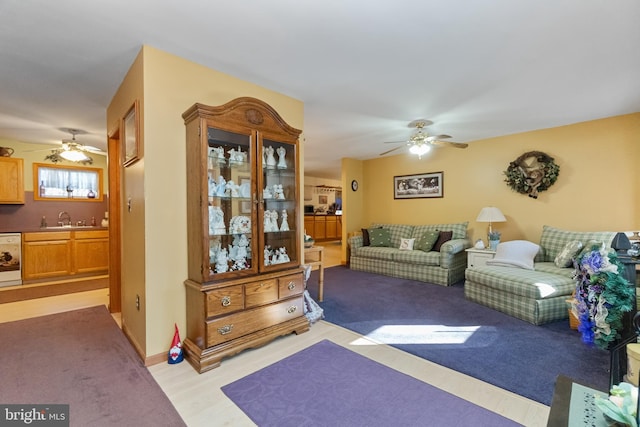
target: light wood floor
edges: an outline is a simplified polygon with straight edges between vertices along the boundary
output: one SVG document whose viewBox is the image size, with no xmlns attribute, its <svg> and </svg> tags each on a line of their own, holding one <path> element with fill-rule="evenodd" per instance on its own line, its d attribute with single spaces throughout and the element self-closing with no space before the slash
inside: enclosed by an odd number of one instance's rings
<svg viewBox="0 0 640 427">
<path fill-rule="evenodd" d="M 546 426 L 549 408 L 544 405 L 443 367 L 384 344 L 377 343 L 348 330 L 321 320 L 313 325 L 307 334 L 283 336 L 260 348 L 245 351 L 236 356 L 224 360 L 219 368 L 199 375 L 186 361 L 178 365 L 160 364 L 148 368 L 151 373 L 189 426 L 254 426 L 249 418 L 222 393 L 220 387 L 243 377 L 322 340 L 327 339 L 406 374 L 410 375 L 522 424 L 531 427 Z M 107 289 L 5 304 L 0 305 L 0 322 L 5 322 L 108 303 Z M 340 265 L 340 246 L 336 244 L 324 244 L 327 265 Z M 338 253 L 335 257 L 329 253 Z"/>
</svg>

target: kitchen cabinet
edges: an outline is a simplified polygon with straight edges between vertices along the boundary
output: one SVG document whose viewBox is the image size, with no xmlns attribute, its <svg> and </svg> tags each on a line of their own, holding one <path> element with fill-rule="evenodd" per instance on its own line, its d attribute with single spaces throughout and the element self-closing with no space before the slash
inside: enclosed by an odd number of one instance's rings
<svg viewBox="0 0 640 427">
<path fill-rule="evenodd" d="M 109 247 L 108 230 L 101 230 L 97 231 L 74 231 L 73 250 L 73 255 L 74 265 L 73 270 L 74 274 L 102 273 L 108 271 L 109 259 Z"/>
<path fill-rule="evenodd" d="M 24 191 L 24 162 L 22 158 L 4 157 L 0 157 L 0 204 L 24 204 L 25 200 Z"/>
<path fill-rule="evenodd" d="M 186 358 L 199 373 L 218 367 L 222 359 L 248 348 L 264 344 L 281 335 L 308 331 L 309 324 L 303 313 L 303 298 L 304 284 L 301 257 L 302 225 L 300 221 L 299 130 L 290 127 L 268 104 L 254 98 L 239 98 L 224 105 L 215 107 L 195 104 L 183 114 L 186 128 L 187 178 L 187 199 L 188 277 L 185 282 L 187 298 L 187 331 L 183 346 Z"/>
<path fill-rule="evenodd" d="M 315 239 L 314 234 L 315 234 L 314 229 L 315 220 L 313 215 L 305 215 L 304 218 L 304 230 L 308 236 L 309 235 Z"/>
<path fill-rule="evenodd" d="M 40 279 L 72 275 L 72 250 L 71 231 L 62 231 L 58 232 L 45 232 L 23 233 L 23 280 Z"/>
<path fill-rule="evenodd" d="M 78 275 L 103 274 L 108 272 L 108 255 L 109 251 L 108 230 L 71 230 L 67 231 L 48 231 L 23 233 L 23 281 Z"/>
<path fill-rule="evenodd" d="M 341 227 L 342 217 L 339 215 L 327 215 L 305 215 L 305 228 L 315 241 L 336 240 L 341 239 L 342 225 Z"/>
</svg>

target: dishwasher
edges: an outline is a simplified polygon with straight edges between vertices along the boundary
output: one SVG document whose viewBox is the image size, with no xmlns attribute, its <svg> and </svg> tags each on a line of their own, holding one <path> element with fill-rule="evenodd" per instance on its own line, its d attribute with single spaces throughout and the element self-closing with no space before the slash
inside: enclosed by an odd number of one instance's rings
<svg viewBox="0 0 640 427">
<path fill-rule="evenodd" d="M 21 270 L 21 233 L 0 233 L 0 287 L 9 286 L 22 285 Z"/>
</svg>

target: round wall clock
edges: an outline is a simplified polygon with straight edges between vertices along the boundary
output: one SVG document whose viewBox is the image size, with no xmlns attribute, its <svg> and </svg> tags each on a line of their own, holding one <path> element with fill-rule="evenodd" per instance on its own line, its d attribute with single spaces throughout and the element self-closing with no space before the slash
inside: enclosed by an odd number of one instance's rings
<svg viewBox="0 0 640 427">
<path fill-rule="evenodd" d="M 352 180 L 351 184 L 351 188 L 354 192 L 358 190 L 358 181 L 356 180 Z"/>
</svg>

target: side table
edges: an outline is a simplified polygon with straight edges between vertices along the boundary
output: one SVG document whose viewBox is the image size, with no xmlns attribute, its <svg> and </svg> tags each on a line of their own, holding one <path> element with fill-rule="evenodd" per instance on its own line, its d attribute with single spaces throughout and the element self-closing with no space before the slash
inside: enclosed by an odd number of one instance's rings
<svg viewBox="0 0 640 427">
<path fill-rule="evenodd" d="M 324 274 L 323 257 L 323 253 L 324 247 L 320 246 L 313 246 L 310 248 L 304 248 L 304 264 L 311 266 L 311 270 L 318 269 L 319 272 L 318 277 L 318 301 L 321 302 L 323 301 L 323 290 Z"/>
<path fill-rule="evenodd" d="M 467 253 L 467 268 L 480 267 L 485 265 L 487 260 L 490 260 L 494 258 L 496 251 L 489 249 L 484 249 L 470 248 L 465 250 Z"/>
</svg>

